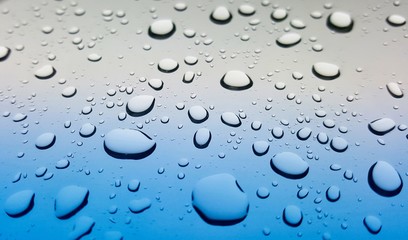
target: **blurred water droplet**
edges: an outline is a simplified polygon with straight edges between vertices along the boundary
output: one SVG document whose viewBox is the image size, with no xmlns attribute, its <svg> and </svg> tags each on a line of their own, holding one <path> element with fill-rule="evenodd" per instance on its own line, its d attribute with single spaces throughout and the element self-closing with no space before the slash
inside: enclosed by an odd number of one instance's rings
<svg viewBox="0 0 408 240">
<path fill-rule="evenodd" d="M 406 22 L 405 16 L 404 18 L 403 16 L 397 14 L 393 14 L 389 16 L 388 15 L 387 19 L 386 19 L 389 24 L 393 26 L 401 26 L 405 24 Z"/>
</svg>

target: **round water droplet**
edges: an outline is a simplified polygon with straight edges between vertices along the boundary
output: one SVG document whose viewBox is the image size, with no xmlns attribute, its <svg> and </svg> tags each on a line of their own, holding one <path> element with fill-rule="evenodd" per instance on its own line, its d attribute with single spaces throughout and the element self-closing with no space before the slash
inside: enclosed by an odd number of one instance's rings
<svg viewBox="0 0 408 240">
<path fill-rule="evenodd" d="M 25 215 L 26 214 L 33 208 L 34 204 L 34 199 L 35 193 L 31 190 L 24 190 L 15 193 L 8 197 L 5 203 L 4 207 L 4 211 L 11 217 L 20 217 Z"/>
<path fill-rule="evenodd" d="M 60 219 L 66 219 L 71 217 L 74 215 L 86 205 L 89 194 L 89 190 L 87 188 L 73 185 L 68 185 L 70 186 L 63 187 L 58 193 L 55 199 L 55 203 L 54 207 L 55 211 L 55 215 Z"/>
<path fill-rule="evenodd" d="M 92 124 L 90 123 L 86 123 L 82 125 L 79 132 L 80 136 L 87 138 L 92 136 L 96 131 L 96 127 Z"/>
<path fill-rule="evenodd" d="M 269 143 L 265 141 L 257 141 L 253 143 L 252 148 L 255 155 L 260 156 L 264 155 L 268 152 L 269 148 Z"/>
<path fill-rule="evenodd" d="M 396 98 L 401 98 L 403 97 L 403 93 L 398 84 L 394 82 L 391 82 L 386 85 L 387 89 L 392 96 Z"/>
<path fill-rule="evenodd" d="M 127 113 L 132 116 L 137 117 L 139 117 L 145 115 L 150 112 L 153 108 L 154 107 L 155 99 L 153 96 L 149 95 L 141 95 L 133 97 L 129 100 L 126 106 Z"/>
<path fill-rule="evenodd" d="M 223 6 L 219 6 L 211 13 L 210 18 L 214 23 L 221 24 L 225 24 L 231 21 L 232 17 L 232 15 L 228 9 L 225 7 Z"/>
<path fill-rule="evenodd" d="M 348 142 L 344 139 L 340 137 L 335 137 L 331 140 L 330 145 L 331 147 L 334 151 L 339 152 L 344 152 L 348 147 Z"/>
<path fill-rule="evenodd" d="M 213 175 L 201 179 L 196 184 L 192 192 L 192 203 L 195 209 L 202 219 L 208 223 L 214 225 L 232 225 L 241 222 L 247 216 L 249 208 L 249 203 L 247 195 L 243 191 L 238 184 L 237 180 L 232 175 L 225 173 L 221 174 Z"/>
<path fill-rule="evenodd" d="M 62 159 L 58 161 L 55 166 L 58 169 L 63 169 L 67 168 L 70 164 L 69 160 L 65 159 Z"/>
<path fill-rule="evenodd" d="M 260 130 L 262 126 L 262 123 L 259 121 L 253 121 L 251 124 L 251 128 L 256 131 Z"/>
<path fill-rule="evenodd" d="M 186 4 L 183 2 L 179 2 L 174 5 L 174 9 L 178 11 L 185 11 L 187 8 L 187 4 Z"/>
<path fill-rule="evenodd" d="M 150 79 L 148 82 L 149 86 L 153 88 L 154 90 L 158 90 L 157 91 L 162 89 L 164 84 L 162 80 L 160 79 Z"/>
<path fill-rule="evenodd" d="M 247 4 L 243 4 L 239 6 L 238 11 L 241 15 L 246 16 L 250 16 L 254 14 L 256 10 L 255 9 L 252 5 Z"/>
<path fill-rule="evenodd" d="M 117 128 L 107 133 L 105 137 L 104 144 L 105 151 L 111 156 L 115 158 L 124 159 L 139 159 L 144 158 L 151 154 L 155 150 L 156 146 L 156 142 L 147 135 L 139 130 L 131 129 L 123 129 Z"/>
<path fill-rule="evenodd" d="M 34 75 L 39 79 L 48 79 L 52 77 L 56 74 L 56 71 L 54 67 L 50 65 L 45 65 L 35 71 Z"/>
<path fill-rule="evenodd" d="M 241 121 L 237 115 L 232 112 L 223 112 L 221 116 L 221 121 L 225 124 L 232 127 L 239 127 L 241 125 Z"/>
<path fill-rule="evenodd" d="M 297 44 L 301 41 L 301 35 L 297 33 L 291 32 L 287 33 L 286 33 L 278 38 L 277 39 L 276 41 L 279 46 L 284 47 L 289 47 L 293 46 Z"/>
<path fill-rule="evenodd" d="M 352 30 L 353 26 L 353 21 L 349 13 L 338 11 L 329 15 L 328 19 L 327 20 L 327 24 L 329 27 L 330 28 L 338 32 L 349 32 Z"/>
<path fill-rule="evenodd" d="M 309 170 L 309 166 L 307 162 L 302 159 L 301 157 L 294 153 L 290 152 L 282 152 L 273 156 L 270 163 L 273 170 L 280 175 L 287 178 L 292 179 L 299 179 L 304 177 L 307 175 Z"/>
<path fill-rule="evenodd" d="M 272 12 L 271 17 L 274 21 L 283 21 L 288 15 L 286 9 L 282 8 L 278 8 L 276 9 Z"/>
<path fill-rule="evenodd" d="M 231 70 L 226 73 L 222 78 L 220 82 L 221 86 L 222 86 L 227 89 L 232 90 L 242 90 L 249 89 L 253 84 L 253 82 L 249 76 L 243 72 L 238 70 Z"/>
<path fill-rule="evenodd" d="M 368 177 L 368 182 L 371 188 L 377 193 L 382 196 L 391 197 L 399 194 L 402 189 L 403 185 L 402 179 L 399 174 L 395 169 L 395 168 L 388 163 L 384 161 L 379 161 L 373 164 L 369 170 Z"/>
<path fill-rule="evenodd" d="M 201 123 L 207 120 L 209 116 L 208 112 L 204 107 L 200 106 L 196 105 L 198 106 L 192 106 L 188 111 L 188 115 L 190 119 L 193 123 Z"/>
<path fill-rule="evenodd" d="M 127 187 L 129 191 L 134 192 L 138 191 L 138 190 L 140 186 L 140 181 L 136 179 L 133 179 L 129 181 L 128 186 L 129 187 Z"/>
<path fill-rule="evenodd" d="M 167 73 L 171 73 L 177 70 L 179 66 L 179 64 L 175 60 L 168 58 L 167 58 L 160 60 L 160 61 L 158 65 L 158 69 L 162 72 Z"/>
<path fill-rule="evenodd" d="M 176 30 L 176 26 L 171 19 L 160 19 L 162 20 L 157 20 L 152 23 L 149 28 L 148 32 L 150 37 L 157 39 L 166 39 L 172 36 Z"/>
<path fill-rule="evenodd" d="M 278 127 L 274 127 L 271 131 L 272 135 L 276 138 L 279 139 L 283 137 L 284 135 L 284 130 L 282 128 Z"/>
<path fill-rule="evenodd" d="M 406 21 L 405 17 L 402 16 L 397 14 L 393 14 L 391 15 L 386 19 L 389 24 L 393 26 L 401 26 L 405 24 L 406 22 Z"/>
<path fill-rule="evenodd" d="M 0 61 L 3 61 L 7 59 L 11 51 L 10 49 L 4 46 L 0 46 Z"/>
<path fill-rule="evenodd" d="M 304 141 L 308 139 L 311 135 L 312 131 L 310 128 L 306 127 L 305 127 L 301 129 L 297 132 L 297 135 L 298 139 Z"/>
<path fill-rule="evenodd" d="M 314 64 L 312 70 L 315 75 L 320 78 L 326 80 L 332 80 L 339 77 L 340 75 L 340 71 L 338 66 L 330 63 L 322 62 L 318 62 Z"/>
<path fill-rule="evenodd" d="M 37 148 L 42 150 L 47 149 L 53 146 L 56 140 L 56 137 L 54 133 L 48 132 L 46 133 L 44 133 L 37 137 L 35 144 Z"/>
<path fill-rule="evenodd" d="M 339 200 L 340 198 L 340 190 L 338 186 L 331 186 L 327 189 L 326 194 L 326 198 L 331 202 L 335 202 Z"/>
<path fill-rule="evenodd" d="M 381 222 L 377 217 L 370 215 L 369 215 L 364 218 L 363 222 L 368 231 L 373 234 L 378 234 L 380 231 L 382 227 L 382 223 Z"/>
<path fill-rule="evenodd" d="M 72 97 L 77 93 L 77 89 L 73 86 L 68 86 L 70 87 L 67 87 L 63 89 L 61 94 L 63 95 L 61 96 L 68 98 Z"/>
<path fill-rule="evenodd" d="M 198 130 L 197 130 L 195 134 L 194 135 L 193 142 L 196 147 L 201 149 L 206 148 L 209 144 L 211 140 L 211 131 L 206 128 L 202 128 Z"/>
<path fill-rule="evenodd" d="M 88 60 L 92 62 L 97 62 L 101 60 L 102 58 L 103 57 L 95 53 L 91 53 L 93 54 L 88 55 Z"/>
<path fill-rule="evenodd" d="M 303 219 L 303 215 L 302 212 L 299 207 L 298 207 L 294 205 L 288 205 L 283 211 L 283 219 L 286 224 L 292 227 L 296 227 L 300 225 Z"/>
<path fill-rule="evenodd" d="M 371 132 L 377 135 L 384 135 L 394 129 L 396 124 L 395 123 L 392 119 L 388 118 L 381 118 L 373 121 L 368 124 L 368 127 Z"/>
<path fill-rule="evenodd" d="M 259 198 L 264 199 L 268 197 L 269 197 L 270 193 L 268 189 L 265 187 L 260 187 L 258 188 L 256 193 Z"/>
</svg>

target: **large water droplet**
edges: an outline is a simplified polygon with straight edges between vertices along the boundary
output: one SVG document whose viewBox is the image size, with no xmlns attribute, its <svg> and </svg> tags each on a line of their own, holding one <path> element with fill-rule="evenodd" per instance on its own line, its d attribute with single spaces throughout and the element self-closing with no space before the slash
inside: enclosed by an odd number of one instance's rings
<svg viewBox="0 0 408 240">
<path fill-rule="evenodd" d="M 237 180 L 232 175 L 225 173 L 221 174 L 213 175 L 201 179 L 196 184 L 192 192 L 192 202 L 195 209 L 202 218 L 208 223 L 214 225 L 232 225 L 240 222 L 247 216 L 249 208 L 249 202 L 246 194 L 242 190 L 238 184 Z"/>
<path fill-rule="evenodd" d="M 254 14 L 256 10 L 255 9 L 252 5 L 247 4 L 243 4 L 239 6 L 238 11 L 241 15 L 246 16 L 250 16 Z"/>
<path fill-rule="evenodd" d="M 289 47 L 293 46 L 297 44 L 301 41 L 301 35 L 297 33 L 291 32 L 287 33 L 286 33 L 278 38 L 276 41 L 279 46 L 284 47 Z"/>
<path fill-rule="evenodd" d="M 320 78 L 326 80 L 332 80 L 340 76 L 340 71 L 338 66 L 334 64 L 323 62 L 318 62 L 314 64 L 312 70 L 315 75 Z"/>
<path fill-rule="evenodd" d="M 105 137 L 104 144 L 105 151 L 110 155 L 115 158 L 124 159 L 138 159 L 145 158 L 153 152 L 156 147 L 156 142 L 147 135 L 139 130 L 131 129 L 123 129 L 117 128 L 107 133 Z"/>
<path fill-rule="evenodd" d="M 368 231 L 373 234 L 378 234 L 380 231 L 382 227 L 382 223 L 381 222 L 377 217 L 370 215 L 369 215 L 364 218 L 363 222 Z"/>
<path fill-rule="evenodd" d="M 61 94 L 63 95 L 61 96 L 68 98 L 72 97 L 76 94 L 77 90 L 74 86 L 70 86 L 68 87 L 67 87 L 63 89 Z"/>
<path fill-rule="evenodd" d="M 286 9 L 282 8 L 278 8 L 276 9 L 272 12 L 271 17 L 274 21 L 283 21 L 288 15 Z"/>
<path fill-rule="evenodd" d="M 268 152 L 269 148 L 269 143 L 265 141 L 257 141 L 253 143 L 252 148 L 255 155 L 260 156 L 264 155 Z"/>
<path fill-rule="evenodd" d="M 284 130 L 282 128 L 278 127 L 274 127 L 271 131 L 272 135 L 276 138 L 279 139 L 283 137 L 284 135 Z"/>
<path fill-rule="evenodd" d="M 10 49 L 4 46 L 0 46 L 0 61 L 3 61 L 7 59 L 11 51 Z"/>
<path fill-rule="evenodd" d="M 54 67 L 48 64 L 49 65 L 45 65 L 35 71 L 34 75 L 39 79 L 48 79 L 52 77 L 56 74 L 56 71 Z"/>
<path fill-rule="evenodd" d="M 239 127 L 241 125 L 241 121 L 237 115 L 232 112 L 223 112 L 221 116 L 221 121 L 225 124 L 232 127 Z"/>
<path fill-rule="evenodd" d="M 192 106 L 188 111 L 188 115 L 190 119 L 193 123 L 201 123 L 207 120 L 209 116 L 208 112 L 204 107 L 200 106 L 196 105 L 198 106 Z"/>
<path fill-rule="evenodd" d="M 397 14 L 393 14 L 391 15 L 386 19 L 389 24 L 393 26 L 401 26 L 405 24 L 406 22 L 406 21 L 405 17 L 402 16 Z"/>
<path fill-rule="evenodd" d="M 302 178 L 306 176 L 309 170 L 309 164 L 296 154 L 291 152 L 282 152 L 273 156 L 270 163 L 273 170 L 280 175 L 287 178 L 292 179 L 298 179 Z"/>
<path fill-rule="evenodd" d="M 200 149 L 205 148 L 208 146 L 211 140 L 211 132 L 206 128 L 200 128 L 199 131 L 198 129 L 194 135 L 193 141 L 195 146 Z"/>
<path fill-rule="evenodd" d="M 292 227 L 296 227 L 300 225 L 302 221 L 303 217 L 302 210 L 301 212 L 300 208 L 294 205 L 288 205 L 283 211 L 283 219 L 286 224 Z"/>
<path fill-rule="evenodd" d="M 232 17 L 232 15 L 228 9 L 225 7 L 223 6 L 219 6 L 211 13 L 210 18 L 214 23 L 221 24 L 225 24 L 231 21 Z"/>
<path fill-rule="evenodd" d="M 97 62 L 101 60 L 102 58 L 103 57 L 95 53 L 91 53 L 93 54 L 88 55 L 88 60 L 92 62 Z"/>
<path fill-rule="evenodd" d="M 70 239 L 75 240 L 73 239 L 78 240 L 82 238 L 82 237 L 89 234 L 92 230 L 95 224 L 95 220 L 93 218 L 86 216 L 80 216 L 77 220 L 76 218 L 75 224 L 72 231 L 70 233 L 68 237 Z"/>
<path fill-rule="evenodd" d="M 133 97 L 129 100 L 126 106 L 127 113 L 132 116 L 137 117 L 142 116 L 148 113 L 153 109 L 155 101 L 154 97 L 150 95 L 141 95 Z"/>
<path fill-rule="evenodd" d="M 138 199 L 130 201 L 128 206 L 129 210 L 133 213 L 140 213 L 150 208 L 151 204 L 151 200 L 148 198 L 140 198 L 142 199 Z"/>
<path fill-rule="evenodd" d="M 162 80 L 160 79 L 150 79 L 148 82 L 149 86 L 153 88 L 154 90 L 158 90 L 157 91 L 162 89 L 164 84 Z"/>
<path fill-rule="evenodd" d="M 63 187 L 58 193 L 55 199 L 55 203 L 54 208 L 56 217 L 62 219 L 66 219 L 71 217 L 74 215 L 86 205 L 89 193 L 89 191 L 87 188 L 73 185 L 68 185 L 70 186 Z"/>
<path fill-rule="evenodd" d="M 398 84 L 394 82 L 391 82 L 386 85 L 387 89 L 392 96 L 396 98 L 400 98 L 403 97 L 403 93 Z"/>
<path fill-rule="evenodd" d="M 34 199 L 35 193 L 31 190 L 24 190 L 15 193 L 8 197 L 6 201 L 4 206 L 4 210 L 7 214 L 8 215 L 12 217 L 20 217 L 25 215 L 26 214 L 33 208 L 34 204 Z"/>
<path fill-rule="evenodd" d="M 46 132 L 48 133 L 44 133 L 37 137 L 35 144 L 37 148 L 42 150 L 47 149 L 53 146 L 56 140 L 56 135 L 50 132 Z"/>
<path fill-rule="evenodd" d="M 373 164 L 369 170 L 368 177 L 368 182 L 371 188 L 377 193 L 382 196 L 391 197 L 399 194 L 402 189 L 403 185 L 402 179 L 399 174 L 395 169 L 395 168 L 388 163 L 384 161 L 379 161 Z"/>
<path fill-rule="evenodd" d="M 243 72 L 238 70 L 231 70 L 226 73 L 222 78 L 220 82 L 223 87 L 230 90 L 242 90 L 249 89 L 253 84 L 253 82 L 249 76 Z"/>
<path fill-rule="evenodd" d="M 177 70 L 179 66 L 178 62 L 174 60 L 169 58 L 161 59 L 158 65 L 158 69 L 162 72 L 167 73 L 171 73 Z"/>
<path fill-rule="evenodd" d="M 377 135 L 384 135 L 394 129 L 396 124 L 395 123 L 392 119 L 388 118 L 381 118 L 373 121 L 368 124 L 368 127 L 371 132 Z"/>
<path fill-rule="evenodd" d="M 330 145 L 331 147 L 334 151 L 339 152 L 344 152 L 348 147 L 348 142 L 344 139 L 340 137 L 335 137 L 331 140 Z"/>
<path fill-rule="evenodd" d="M 83 137 L 88 138 L 86 137 L 91 137 L 96 131 L 96 127 L 92 124 L 90 123 L 86 123 L 82 125 L 80 129 L 79 134 Z"/>
<path fill-rule="evenodd" d="M 173 35 L 176 30 L 176 26 L 175 25 L 171 19 L 160 19 L 162 20 L 157 20 L 152 23 L 149 28 L 148 32 L 150 37 L 157 39 L 164 39 L 168 38 Z"/>
<path fill-rule="evenodd" d="M 311 136 L 312 131 L 310 128 L 306 127 L 303 127 L 305 128 L 302 128 L 297 132 L 297 136 L 299 140 L 305 141 L 306 140 Z"/>
<path fill-rule="evenodd" d="M 327 20 L 327 25 L 332 29 L 338 32 L 349 32 L 352 30 L 353 26 L 353 21 L 349 13 L 338 11 L 329 15 L 328 19 Z"/>
<path fill-rule="evenodd" d="M 331 202 L 335 202 L 339 200 L 340 198 L 340 190 L 338 186 L 331 186 L 327 189 L 326 194 L 326 198 Z"/>
</svg>

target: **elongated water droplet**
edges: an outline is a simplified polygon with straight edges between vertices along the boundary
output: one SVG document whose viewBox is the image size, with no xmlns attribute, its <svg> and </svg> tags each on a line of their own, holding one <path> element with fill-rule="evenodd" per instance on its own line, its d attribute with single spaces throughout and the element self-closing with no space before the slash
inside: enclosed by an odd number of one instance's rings
<svg viewBox="0 0 408 240">
<path fill-rule="evenodd" d="M 248 75 L 241 71 L 237 70 L 231 70 L 226 73 L 222 78 L 220 82 L 223 87 L 230 90 L 242 90 L 249 89 L 253 84 L 252 80 L 251 79 Z"/>
<path fill-rule="evenodd" d="M 58 193 L 55 199 L 55 203 L 54 207 L 56 216 L 61 219 L 66 219 L 71 217 L 74 215 L 86 205 L 89 194 L 89 190 L 87 188 L 73 185 L 68 185 L 70 186 L 63 187 Z"/>
<path fill-rule="evenodd" d="M 377 234 L 381 231 L 382 225 L 381 221 L 377 217 L 370 215 L 369 215 L 364 218 L 363 222 L 368 231 L 373 234 Z"/>
<path fill-rule="evenodd" d="M 160 61 L 158 65 L 158 69 L 162 72 L 167 73 L 171 73 L 177 70 L 179 66 L 179 64 L 175 60 L 168 58 L 167 58 L 160 60 Z"/>
<path fill-rule="evenodd" d="M 371 132 L 377 135 L 384 135 L 394 129 L 396 124 L 395 123 L 392 119 L 388 118 L 381 118 L 373 121 L 368 124 L 368 127 Z"/>
<path fill-rule="evenodd" d="M 241 121 L 237 115 L 236 115 L 232 112 L 223 112 L 221 116 L 221 121 L 225 124 L 232 127 L 239 127 L 241 125 Z"/>
<path fill-rule="evenodd" d="M 46 133 L 44 133 L 37 137 L 35 144 L 37 148 L 42 150 L 47 149 L 53 146 L 56 140 L 56 137 L 54 133 L 48 132 Z"/>
<path fill-rule="evenodd" d="M 338 66 L 330 63 L 322 62 L 318 62 L 314 64 L 312 70 L 315 75 L 320 78 L 326 80 L 332 80 L 339 77 L 340 75 L 340 71 Z"/>
<path fill-rule="evenodd" d="M 207 147 L 209 144 L 211 140 L 211 131 L 206 128 L 202 128 L 198 130 L 195 132 L 193 140 L 195 146 L 198 148 L 202 149 Z"/>
<path fill-rule="evenodd" d="M 24 190 L 15 193 L 8 197 L 5 203 L 4 207 L 4 211 L 11 217 L 20 217 L 25 215 L 26 214 L 33 208 L 34 204 L 34 199 L 35 193 L 31 190 Z"/>
<path fill-rule="evenodd" d="M 208 112 L 204 107 L 200 106 L 196 105 L 198 106 L 192 106 L 188 111 L 188 115 L 190 119 L 193 123 L 201 123 L 207 120 L 209 116 Z"/>
<path fill-rule="evenodd" d="M 401 98 L 403 97 L 403 93 L 398 84 L 394 82 L 391 82 L 386 85 L 387 89 L 392 96 L 396 98 Z"/>
<path fill-rule="evenodd" d="M 279 46 L 284 47 L 289 47 L 293 46 L 297 44 L 301 41 L 301 37 L 300 34 L 292 32 L 288 33 L 286 33 L 278 38 L 276 41 Z"/>
<path fill-rule="evenodd" d="M 11 51 L 8 47 L 2 46 L 0 46 L 0 61 L 3 61 L 7 59 Z"/>
<path fill-rule="evenodd" d="M 309 164 L 296 154 L 291 152 L 280 152 L 282 153 L 275 154 L 271 160 L 270 164 L 271 164 L 272 169 L 277 173 L 282 176 L 291 179 L 299 179 L 304 177 L 308 174 L 309 168 Z"/>
<path fill-rule="evenodd" d="M 129 100 L 126 106 L 127 113 L 132 116 L 137 117 L 139 117 L 145 115 L 150 112 L 153 108 L 154 107 L 155 99 L 153 96 L 149 95 L 141 95 L 133 97 Z"/>
<path fill-rule="evenodd" d="M 35 76 L 39 79 L 48 79 L 52 77 L 56 74 L 56 71 L 54 67 L 50 65 L 45 65 L 35 71 Z"/>
<path fill-rule="evenodd" d="M 386 19 L 388 23 L 392 26 L 401 26 L 405 24 L 406 22 L 406 21 L 405 17 L 402 16 L 397 14 L 393 14 L 391 15 Z"/>
</svg>

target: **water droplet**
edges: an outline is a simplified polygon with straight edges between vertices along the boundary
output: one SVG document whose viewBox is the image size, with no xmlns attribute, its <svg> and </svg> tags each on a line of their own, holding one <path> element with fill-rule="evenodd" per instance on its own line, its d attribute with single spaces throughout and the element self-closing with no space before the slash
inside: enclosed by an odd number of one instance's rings
<svg viewBox="0 0 408 240">
<path fill-rule="evenodd" d="M 69 234 L 68 238 L 71 239 L 80 239 L 84 236 L 90 234 L 95 224 L 95 220 L 93 218 L 86 216 L 80 216 L 80 217 L 76 219 L 73 229 Z"/>
<path fill-rule="evenodd" d="M 382 227 L 382 223 L 381 222 L 377 217 L 370 215 L 369 215 L 364 218 L 363 222 L 368 231 L 373 234 L 378 234 L 380 231 Z"/>
<path fill-rule="evenodd" d="M 140 181 L 137 179 L 133 179 L 131 180 L 130 180 L 127 187 L 129 191 L 134 192 L 138 191 L 140 187 Z"/>
<path fill-rule="evenodd" d="M 190 119 L 193 123 L 197 123 L 198 124 L 203 122 L 207 120 L 209 116 L 208 112 L 204 107 L 200 106 L 196 105 L 198 106 L 192 106 L 188 111 L 188 115 Z"/>
<path fill-rule="evenodd" d="M 36 177 L 40 177 L 44 176 L 47 171 L 47 168 L 45 167 L 40 167 L 35 171 L 35 175 Z"/>
<path fill-rule="evenodd" d="M 42 150 L 47 149 L 53 146 L 56 140 L 56 135 L 50 132 L 46 132 L 48 133 L 44 133 L 37 137 L 36 142 L 35 140 L 35 145 L 37 148 Z"/>
<path fill-rule="evenodd" d="M 184 58 L 184 62 L 189 65 L 194 65 L 198 62 L 198 58 L 193 56 L 187 56 Z"/>
<path fill-rule="evenodd" d="M 274 21 L 283 21 L 288 15 L 286 9 L 282 8 L 278 8 L 276 9 L 272 12 L 271 17 Z"/>
<path fill-rule="evenodd" d="M 255 9 L 252 5 L 247 4 L 243 4 L 239 6 L 238 11 L 241 15 L 246 16 L 250 16 L 254 14 L 256 10 Z"/>
<path fill-rule="evenodd" d="M 405 24 L 406 22 L 406 21 L 405 17 L 402 16 L 397 14 L 393 14 L 391 15 L 386 19 L 388 23 L 392 26 L 401 26 Z"/>
<path fill-rule="evenodd" d="M 176 30 L 176 26 L 171 19 L 160 19 L 162 20 L 157 20 L 152 23 L 149 28 L 148 32 L 150 37 L 157 39 L 166 39 L 172 36 Z"/>
<path fill-rule="evenodd" d="M 13 121 L 16 122 L 20 122 L 26 119 L 27 117 L 27 115 L 26 114 L 18 113 L 13 116 Z"/>
<path fill-rule="evenodd" d="M 252 148 L 255 155 L 260 156 L 264 155 L 268 152 L 269 148 L 269 143 L 265 141 L 257 141 L 253 143 Z"/>
<path fill-rule="evenodd" d="M 255 131 L 257 131 L 261 129 L 262 125 L 263 124 L 259 121 L 253 121 L 251 124 L 251 128 Z"/>
<path fill-rule="evenodd" d="M 211 13 L 210 18 L 214 23 L 221 24 L 225 24 L 231 21 L 232 17 L 232 15 L 228 9 L 225 7 L 223 6 L 219 6 Z"/>
<path fill-rule="evenodd" d="M 388 118 L 381 118 L 373 121 L 368 124 L 368 127 L 371 132 L 377 135 L 384 135 L 394 129 L 396 124 L 395 123 L 392 119 Z"/>
<path fill-rule="evenodd" d="M 259 198 L 264 199 L 268 197 L 269 197 L 270 193 L 268 189 L 265 187 L 260 187 L 258 188 L 256 193 Z"/>
<path fill-rule="evenodd" d="M 274 127 L 271 131 L 272 134 L 275 138 L 280 139 L 284 136 L 284 130 L 282 128 L 278 127 Z"/>
<path fill-rule="evenodd" d="M 92 62 L 97 62 L 101 60 L 102 58 L 103 57 L 95 53 L 91 53 L 93 54 L 88 55 L 88 60 Z"/>
<path fill-rule="evenodd" d="M 296 227 L 300 225 L 303 219 L 303 215 L 302 212 L 299 207 L 298 207 L 294 205 L 288 205 L 283 211 L 283 219 L 286 224 L 292 227 Z"/>
<path fill-rule="evenodd" d="M 303 198 L 307 197 L 308 193 L 309 195 L 309 190 L 307 188 L 303 188 L 299 190 L 297 194 L 297 196 L 299 199 L 303 199 Z"/>
<path fill-rule="evenodd" d="M 52 77 L 56 74 L 56 71 L 54 67 L 48 64 L 49 65 L 45 65 L 35 71 L 34 75 L 39 79 L 48 79 Z"/>
<path fill-rule="evenodd" d="M 301 35 L 297 33 L 291 32 L 287 33 L 286 33 L 279 37 L 276 41 L 279 46 L 284 47 L 289 47 L 293 46 L 297 44 L 301 41 Z"/>
<path fill-rule="evenodd" d="M 331 140 L 330 145 L 331 147 L 334 151 L 339 152 L 344 152 L 348 147 L 348 142 L 344 139 L 340 137 L 335 137 Z"/>
<path fill-rule="evenodd" d="M 86 205 L 89 194 L 89 190 L 87 188 L 73 185 L 69 185 L 60 189 L 55 199 L 55 203 L 54 207 L 55 211 L 55 215 L 60 219 L 66 219 L 71 217 L 74 215 Z"/>
<path fill-rule="evenodd" d="M 396 98 L 400 98 L 403 97 L 403 93 L 398 84 L 394 82 L 391 82 L 386 85 L 386 86 L 389 92 L 392 96 Z"/>
<path fill-rule="evenodd" d="M 299 179 L 304 177 L 307 175 L 309 170 L 309 166 L 307 162 L 302 159 L 301 157 L 294 153 L 290 152 L 282 152 L 273 156 L 270 163 L 273 170 L 280 175 L 287 178 L 292 179 Z"/>
<path fill-rule="evenodd" d="M 221 116 L 221 121 L 225 124 L 232 127 L 239 127 L 241 125 L 241 121 L 237 115 L 232 112 L 223 112 Z"/>
<path fill-rule="evenodd" d="M 320 78 L 326 80 L 332 80 L 339 77 L 340 75 L 340 71 L 338 66 L 330 63 L 322 62 L 318 62 L 314 64 L 312 70 L 315 75 Z"/>
<path fill-rule="evenodd" d="M 232 175 L 225 173 L 213 175 L 200 179 L 196 184 L 192 192 L 192 203 L 195 209 L 203 220 L 212 225 L 232 225 L 241 222 L 247 216 L 249 208 L 249 202 L 247 196 L 240 187 L 236 179 Z"/>
<path fill-rule="evenodd" d="M 311 136 L 312 131 L 310 128 L 306 127 L 303 127 L 305 128 L 302 128 L 297 132 L 297 136 L 299 140 L 305 141 L 306 140 Z"/>
<path fill-rule="evenodd" d="M 139 199 L 130 201 L 128 206 L 129 210 L 133 213 L 140 213 L 146 210 L 151 207 L 151 200 L 148 198 L 143 198 Z"/>
<path fill-rule="evenodd" d="M 399 174 L 394 167 L 387 162 L 383 161 L 378 161 L 370 167 L 368 175 L 368 182 L 371 188 L 377 193 L 382 196 L 391 197 L 399 194 L 402 189 L 403 185 L 402 179 Z"/>
<path fill-rule="evenodd" d="M 327 20 L 327 24 L 329 27 L 330 28 L 338 32 L 349 32 L 352 30 L 353 26 L 353 21 L 350 15 L 351 14 L 345 13 L 347 12 L 336 11 L 329 15 L 328 19 Z"/>
<path fill-rule="evenodd" d="M 2 46 L 0 46 L 0 61 L 3 61 L 7 59 L 11 51 L 8 47 Z"/>
<path fill-rule="evenodd" d="M 339 200 L 340 198 L 340 190 L 338 186 L 331 186 L 327 189 L 326 194 L 326 198 L 331 202 L 335 202 Z"/>
<path fill-rule="evenodd" d="M 162 80 L 160 79 L 150 79 L 148 82 L 149 86 L 153 88 L 155 90 L 160 90 L 162 89 L 164 84 Z"/>
<path fill-rule="evenodd" d="M 160 61 L 158 65 L 158 69 L 162 72 L 167 73 L 171 73 L 177 70 L 179 66 L 179 64 L 175 60 L 168 58 L 167 58 L 160 60 Z"/>
<path fill-rule="evenodd" d="M 79 132 L 80 136 L 83 137 L 87 138 L 92 136 L 96 131 L 96 127 L 92 124 L 90 123 L 86 123 L 82 125 Z"/>
<path fill-rule="evenodd" d="M 201 128 L 195 132 L 193 140 L 194 144 L 196 147 L 201 149 L 206 148 L 209 144 L 211 140 L 211 131 L 206 128 Z"/>
<path fill-rule="evenodd" d="M 179 2 L 174 5 L 174 9 L 178 11 L 185 11 L 187 8 L 187 4 L 186 4 L 183 2 Z"/>
<path fill-rule="evenodd" d="M 295 28 L 298 29 L 304 29 L 306 26 L 304 22 L 302 20 L 298 19 L 293 19 L 290 21 L 290 25 Z"/>
<path fill-rule="evenodd" d="M 24 190 L 17 192 L 8 197 L 5 203 L 4 207 L 4 211 L 11 217 L 21 217 L 28 213 L 33 207 L 34 205 L 34 201 L 35 193 L 31 190 Z"/>
<path fill-rule="evenodd" d="M 126 106 L 127 113 L 132 116 L 137 117 L 139 117 L 147 114 L 153 109 L 155 101 L 154 97 L 150 95 L 141 95 L 133 97 L 129 100 Z"/>
<path fill-rule="evenodd" d="M 195 73 L 192 71 L 188 71 L 184 74 L 183 78 L 183 82 L 186 83 L 190 83 L 194 80 L 195 76 Z"/>
<path fill-rule="evenodd" d="M 68 98 L 72 97 L 77 93 L 77 89 L 73 86 L 68 86 L 70 87 L 67 87 L 63 89 L 61 94 L 63 95 L 61 96 Z"/>
<path fill-rule="evenodd" d="M 55 166 L 57 169 L 63 169 L 67 168 L 70 164 L 69 160 L 65 159 L 62 159 L 58 161 L 57 162 Z"/>
<path fill-rule="evenodd" d="M 49 26 L 45 26 L 42 28 L 42 32 L 46 34 L 48 34 L 52 32 L 54 30 L 53 27 Z"/>
<path fill-rule="evenodd" d="M 232 90 L 242 90 L 249 89 L 253 84 L 253 82 L 249 76 L 243 72 L 238 70 L 232 70 L 225 73 L 220 82 L 221 86 L 222 86 L 227 89 Z"/>
</svg>

